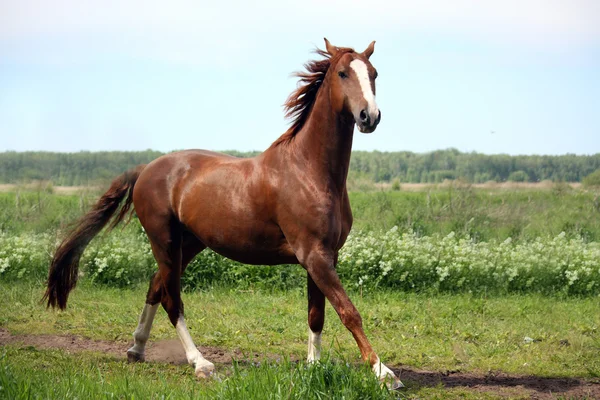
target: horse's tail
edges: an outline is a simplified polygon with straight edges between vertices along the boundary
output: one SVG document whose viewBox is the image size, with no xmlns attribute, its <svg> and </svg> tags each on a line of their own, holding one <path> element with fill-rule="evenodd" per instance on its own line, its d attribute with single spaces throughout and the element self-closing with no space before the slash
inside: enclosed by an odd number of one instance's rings
<svg viewBox="0 0 600 400">
<path fill-rule="evenodd" d="M 58 307 L 65 310 L 69 293 L 75 286 L 77 281 L 79 260 L 84 250 L 92 239 L 102 230 L 113 216 L 119 207 L 120 203 L 125 200 L 119 212 L 110 226 L 110 230 L 125 218 L 131 206 L 134 186 L 141 172 L 147 165 L 140 165 L 114 179 L 110 187 L 87 214 L 80 218 L 71 232 L 62 242 L 58 248 L 51 263 L 47 283 L 47 289 L 42 301 L 47 300 L 47 306 Z"/>
</svg>

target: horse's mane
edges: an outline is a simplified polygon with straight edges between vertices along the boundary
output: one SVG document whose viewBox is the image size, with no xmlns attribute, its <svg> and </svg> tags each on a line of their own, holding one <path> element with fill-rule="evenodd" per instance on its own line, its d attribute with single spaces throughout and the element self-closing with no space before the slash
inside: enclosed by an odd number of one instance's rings
<svg viewBox="0 0 600 400">
<path fill-rule="evenodd" d="M 274 142 L 272 146 L 276 146 L 282 143 L 287 142 L 294 138 L 306 122 L 316 100 L 318 91 L 322 84 L 331 65 L 335 65 L 341 56 L 346 53 L 355 52 L 350 48 L 338 48 L 336 55 L 332 58 L 328 52 L 317 48 L 314 52 L 326 58 L 319 60 L 314 60 L 307 62 L 304 66 L 306 71 L 297 72 L 292 75 L 300 78 L 298 88 L 293 92 L 289 96 L 284 104 L 285 117 L 292 119 L 292 123 L 288 130 Z"/>
</svg>

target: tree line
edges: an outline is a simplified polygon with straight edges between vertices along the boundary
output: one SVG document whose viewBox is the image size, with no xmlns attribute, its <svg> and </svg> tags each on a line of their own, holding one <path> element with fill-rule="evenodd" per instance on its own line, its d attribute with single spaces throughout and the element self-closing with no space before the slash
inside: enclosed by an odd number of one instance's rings
<svg viewBox="0 0 600 400">
<path fill-rule="evenodd" d="M 512 181 L 535 182 L 544 180 L 578 182 L 591 173 L 600 169 L 600 153 L 592 155 L 579 155 L 569 154 L 556 156 L 540 155 L 524 155 L 512 156 L 504 154 L 488 155 L 474 152 L 466 153 L 451 148 L 427 153 L 364 151 L 353 151 L 350 164 L 350 176 L 364 178 L 377 182 L 386 182 L 395 181 L 417 183 L 437 183 L 447 179 L 462 179 L 475 183 L 490 181 Z M 67 186 L 92 185 L 107 181 L 136 165 L 148 163 L 165 153 L 146 149 L 146 151 L 126 151 L 61 153 L 45 152 L 0 152 L 0 183 L 19 183 L 41 180 L 51 181 L 54 185 Z M 226 153 L 241 157 L 256 156 L 259 152 L 226 151 Z"/>
</svg>

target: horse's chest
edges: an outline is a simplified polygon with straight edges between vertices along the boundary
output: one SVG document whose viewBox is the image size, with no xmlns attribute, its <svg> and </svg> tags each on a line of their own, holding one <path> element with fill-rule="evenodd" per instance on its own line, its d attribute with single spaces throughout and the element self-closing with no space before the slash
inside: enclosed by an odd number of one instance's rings
<svg viewBox="0 0 600 400">
<path fill-rule="evenodd" d="M 339 250 L 344 244 L 350 232 L 352 225 L 353 219 L 351 211 L 349 204 L 342 203 L 340 215 L 340 235 L 338 239 L 338 244 L 336 250 Z"/>
<path fill-rule="evenodd" d="M 336 199 L 334 201 L 315 207 L 315 212 L 304 217 L 296 219 L 305 225 L 305 230 L 315 233 L 322 238 L 324 242 L 329 243 L 334 250 L 339 250 L 344 244 L 350 231 L 352 224 L 352 216 L 349 204 L 342 199 Z"/>
</svg>

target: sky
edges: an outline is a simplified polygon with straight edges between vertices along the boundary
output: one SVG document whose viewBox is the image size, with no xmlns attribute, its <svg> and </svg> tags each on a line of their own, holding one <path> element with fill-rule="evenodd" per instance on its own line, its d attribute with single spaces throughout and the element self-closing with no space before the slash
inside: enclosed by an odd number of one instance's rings
<svg viewBox="0 0 600 400">
<path fill-rule="evenodd" d="M 383 117 L 376 131 L 368 136 L 355 130 L 353 150 L 405 151 L 424 152 L 448 148 L 492 154 L 591 154 L 600 153 L 600 0 L 552 0 L 356 1 L 352 0 L 252 1 L 139 1 L 1 0 L 0 5 L 0 151 L 161 150 L 196 148 L 215 150 L 264 150 L 289 127 L 281 106 L 298 82 L 290 74 L 301 69 L 305 62 L 317 57 L 312 51 L 327 37 L 333 44 L 363 51 L 372 40 L 377 40 L 371 61 L 378 71 L 377 102 Z"/>
</svg>

